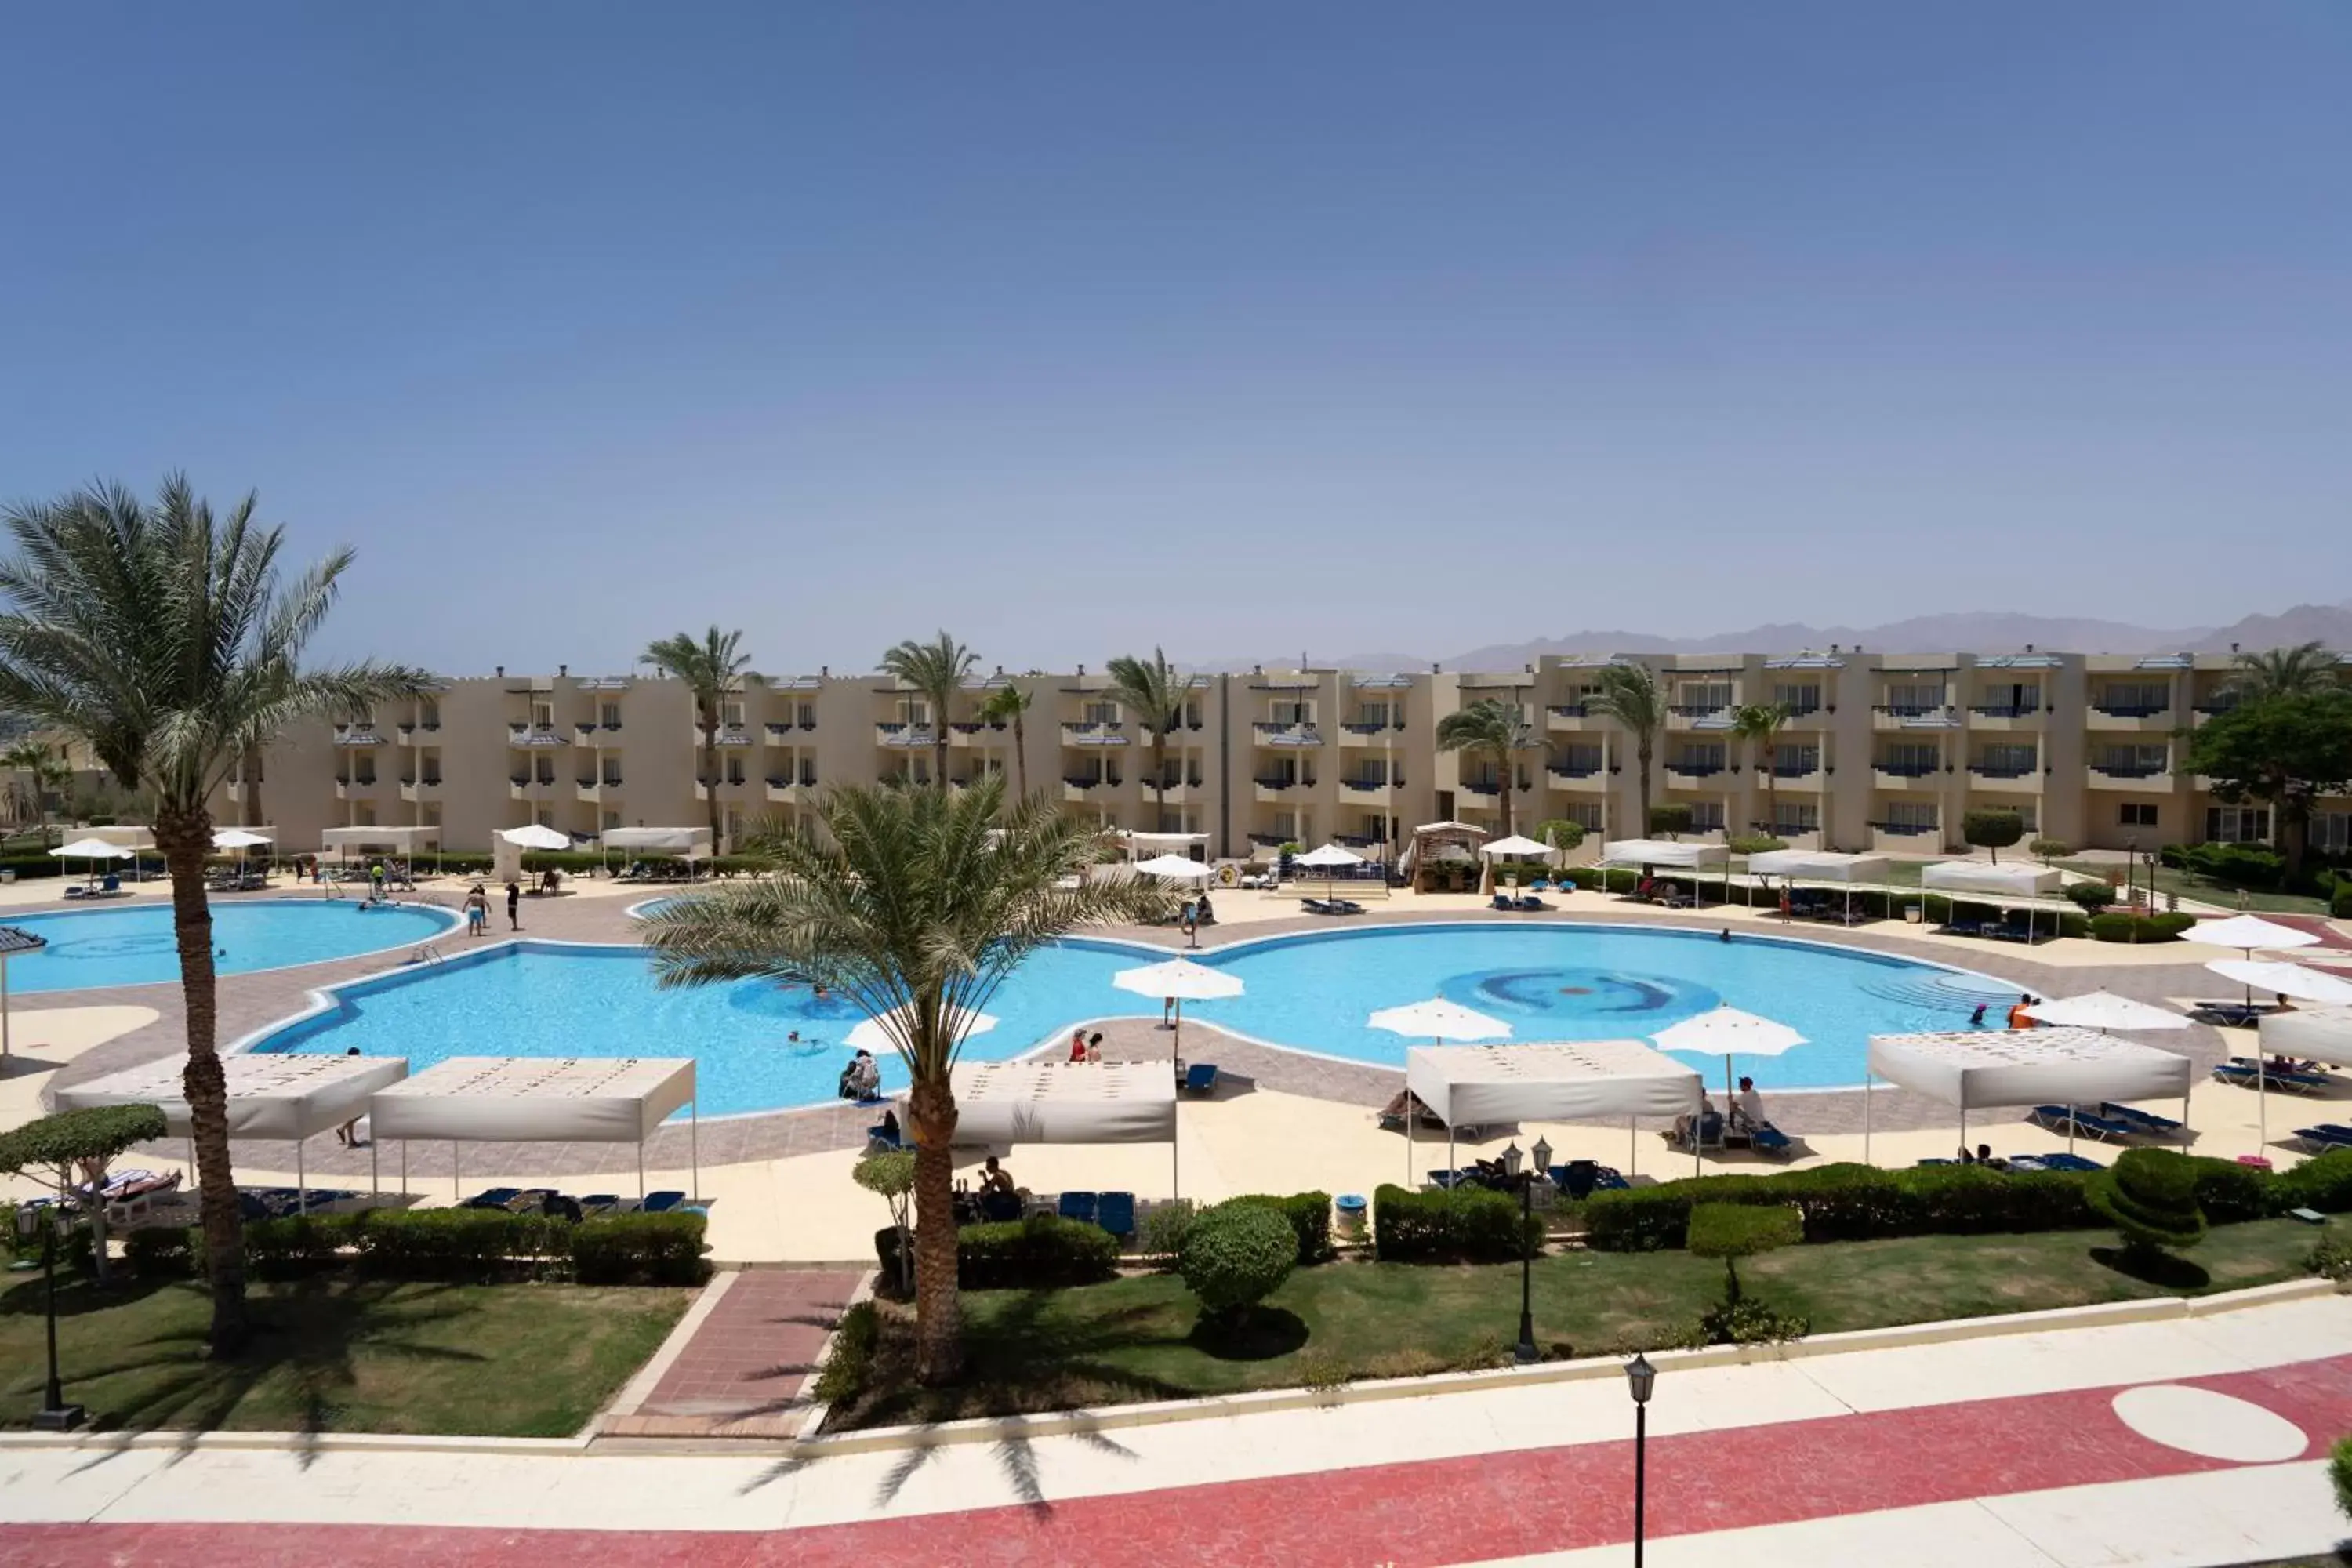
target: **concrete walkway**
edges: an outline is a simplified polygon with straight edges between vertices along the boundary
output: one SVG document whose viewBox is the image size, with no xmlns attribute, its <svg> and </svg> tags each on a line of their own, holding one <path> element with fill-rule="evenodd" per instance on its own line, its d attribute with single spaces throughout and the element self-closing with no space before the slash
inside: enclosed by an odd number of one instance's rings
<svg viewBox="0 0 2352 1568">
<path fill-rule="evenodd" d="M 394 1451 L 297 1453 L 213 1447 L 0 1445 L 0 1562 L 50 1564 L 514 1563 L 574 1555 L 609 1563 L 825 1564 L 919 1560 L 962 1563 L 1304 1564 L 1622 1562 L 1631 1529 L 1631 1405 L 1614 1374 L 1585 1381 L 1157 1425 L 840 1455 L 531 1455 L 419 1445 Z M 2335 1296 L 2180 1319 L 1663 1372 L 1650 1412 L 1648 1530 L 1656 1563 L 2014 1565 L 2251 1563 L 2321 1552 L 2343 1533 L 2318 1458 L 2352 1423 L 2352 1310 Z"/>
</svg>

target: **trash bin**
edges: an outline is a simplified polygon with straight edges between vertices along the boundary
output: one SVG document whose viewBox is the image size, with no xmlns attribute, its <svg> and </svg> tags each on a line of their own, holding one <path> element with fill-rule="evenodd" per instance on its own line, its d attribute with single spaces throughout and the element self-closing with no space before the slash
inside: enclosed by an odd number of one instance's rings
<svg viewBox="0 0 2352 1568">
<path fill-rule="evenodd" d="M 1342 1235 L 1350 1239 L 1360 1238 L 1364 1233 L 1367 1213 L 1367 1201 L 1361 1194 L 1343 1194 L 1334 1201 L 1339 1227 Z"/>
<path fill-rule="evenodd" d="M 1906 922 L 1915 924 L 1923 923 L 1924 914 L 1922 905 L 1915 903 L 1906 905 L 1904 909 L 1904 918 Z"/>
</svg>

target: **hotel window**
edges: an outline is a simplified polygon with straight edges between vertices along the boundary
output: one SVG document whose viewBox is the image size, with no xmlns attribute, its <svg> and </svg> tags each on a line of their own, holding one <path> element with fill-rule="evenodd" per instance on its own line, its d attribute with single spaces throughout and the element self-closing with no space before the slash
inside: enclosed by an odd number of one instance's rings
<svg viewBox="0 0 2352 1568">
<path fill-rule="evenodd" d="M 746 781 L 742 759 L 736 756 L 729 756 L 726 772 L 726 781 L 729 784 L 740 785 Z"/>
<path fill-rule="evenodd" d="M 1819 810 L 1816 805 L 1776 801 L 1773 808 L 1772 831 L 1777 835 L 1784 836 L 1817 832 L 1819 827 Z"/>
<path fill-rule="evenodd" d="M 1285 727 L 1300 727 L 1312 725 L 1314 721 L 1312 702 L 1295 701 L 1274 701 L 1269 704 L 1270 722 Z"/>
<path fill-rule="evenodd" d="M 551 784 L 554 781 L 553 758 L 542 755 L 535 760 L 536 765 L 535 772 L 536 781 L 541 784 Z"/>
<path fill-rule="evenodd" d="M 897 705 L 898 721 L 908 727 L 920 728 L 928 726 L 930 719 L 927 703 L 919 700 L 901 700 Z"/>
<path fill-rule="evenodd" d="M 1777 742 L 1772 748 L 1771 769 L 1777 777 L 1801 777 L 1816 772 L 1820 765 L 1820 747 L 1814 744 L 1794 745 Z"/>
<path fill-rule="evenodd" d="M 1894 802 L 1889 806 L 1888 826 L 1897 830 L 1927 831 L 1937 828 L 1938 820 L 1937 806 L 1932 803 L 1914 802 Z"/>
<path fill-rule="evenodd" d="M 530 722 L 533 728 L 543 730 L 551 729 L 553 724 L 553 709 L 551 703 L 535 700 L 530 703 Z"/>
<path fill-rule="evenodd" d="M 2032 744 L 1990 744 L 1983 749 L 1980 769 L 1985 775 L 1992 777 L 2022 777 L 2037 770 L 2037 747 Z"/>
<path fill-rule="evenodd" d="M 1198 730 L 1203 727 L 1202 710 L 1200 703 L 1196 699 L 1185 702 L 1183 722 L 1188 729 Z"/>
<path fill-rule="evenodd" d="M 600 722 L 603 728 L 609 730 L 619 730 L 622 726 L 620 704 L 607 700 L 600 705 Z"/>
<path fill-rule="evenodd" d="M 1574 802 L 1566 806 L 1566 819 L 1576 822 L 1590 833 L 1599 833 L 1602 827 L 1602 807 L 1598 802 Z"/>
<path fill-rule="evenodd" d="M 354 777 L 356 783 L 364 785 L 372 785 L 377 781 L 373 753 L 362 752 L 357 759 Z"/>
<path fill-rule="evenodd" d="M 421 703 L 419 711 L 421 727 L 429 730 L 437 730 L 440 726 L 440 711 L 436 701 L 425 700 Z"/>
<path fill-rule="evenodd" d="M 1298 837 L 1296 814 L 1289 811 L 1277 811 L 1273 814 L 1273 832 L 1286 839 L 1293 839 Z"/>
<path fill-rule="evenodd" d="M 796 721 L 799 727 L 805 730 L 814 728 L 816 723 L 815 706 L 813 702 L 800 702 L 796 709 Z"/>
<path fill-rule="evenodd" d="M 1725 763 L 1726 754 L 1725 747 L 1721 743 L 1701 744 L 1685 743 L 1679 750 L 1671 764 L 1673 768 L 1687 773 L 1710 773 L 1721 771 Z"/>
<path fill-rule="evenodd" d="M 2352 811 L 2315 812 L 2311 818 L 2308 829 L 2308 847 L 2313 850 L 2331 854 L 2352 852 Z"/>
<path fill-rule="evenodd" d="M 1940 683 L 1929 684 L 1897 684 L 1887 687 L 1886 708 L 1898 714 L 1921 714 L 1946 707 L 1945 687 Z"/>
<path fill-rule="evenodd" d="M 607 811 L 603 814 L 602 827 L 607 831 L 619 828 L 623 826 L 622 813 L 615 811 Z"/>
<path fill-rule="evenodd" d="M 365 802 L 356 802 L 352 807 L 352 825 L 358 826 L 372 826 L 376 825 L 374 805 L 371 803 Z"/>
<path fill-rule="evenodd" d="M 1703 712 L 1717 711 L 1730 705 L 1733 700 L 1733 687 L 1729 681 L 1685 682 L 1678 689 L 1676 706 Z"/>
<path fill-rule="evenodd" d="M 1773 689 L 1773 702 L 1786 710 L 1791 716 L 1803 716 L 1818 710 L 1821 706 L 1821 687 L 1817 684 L 1776 684 Z"/>
<path fill-rule="evenodd" d="M 1366 701 L 1359 705 L 1357 723 L 1367 728 L 1385 728 L 1390 723 L 1390 705 L 1383 701 Z"/>
<path fill-rule="evenodd" d="M 1920 776 L 1938 771 L 1941 767 L 1939 748 L 1934 743 L 1890 743 L 1878 765 L 1880 771 L 1908 776 Z"/>
<path fill-rule="evenodd" d="M 2096 706 L 2105 712 L 2126 715 L 2150 715 L 2165 711 L 2169 706 L 2169 685 L 2165 682 L 2109 682 L 2101 691 Z"/>
<path fill-rule="evenodd" d="M 722 702 L 719 715 L 721 726 L 730 729 L 741 728 L 744 722 L 744 705 L 740 700 Z"/>
<path fill-rule="evenodd" d="M 552 827 L 552 814 L 551 808 L 541 807 L 535 812 L 535 820 L 537 825 L 543 827 Z"/>
<path fill-rule="evenodd" d="M 2206 841 L 2220 843 L 2250 843 L 2267 842 L 2270 837 L 2270 813 L 2267 807 L 2215 805 L 2206 808 Z"/>
<path fill-rule="evenodd" d="M 1390 837 L 1389 819 L 1381 814 L 1365 814 L 1361 819 L 1360 837 L 1370 839 L 1377 843 L 1385 843 Z"/>
<path fill-rule="evenodd" d="M 620 759 L 608 757 L 602 760 L 601 767 L 601 782 L 606 785 L 620 785 L 623 781 Z"/>
<path fill-rule="evenodd" d="M 1085 703 L 1083 722 L 1091 725 L 1115 725 L 1121 721 L 1121 710 L 1118 702 L 1104 700 Z"/>
<path fill-rule="evenodd" d="M 1722 829 L 1725 823 L 1724 806 L 1721 801 L 1704 801 L 1692 804 L 1692 826 L 1696 831 L 1715 831 Z"/>
<path fill-rule="evenodd" d="M 1558 760 L 1554 765 L 1574 775 L 1588 775 L 1598 773 L 1601 767 L 1601 747 L 1593 743 L 1565 745 L 1556 753 Z"/>
<path fill-rule="evenodd" d="M 2138 745 L 2102 745 L 2093 764 L 2095 771 L 2119 776 L 2145 776 L 2158 774 L 2166 771 L 2168 754 L 2168 748 L 2164 744 Z"/>
<path fill-rule="evenodd" d="M 2120 826 L 2153 828 L 2158 826 L 2158 806 L 2152 803 L 2125 803 L 2120 805 L 2118 819 Z"/>
</svg>

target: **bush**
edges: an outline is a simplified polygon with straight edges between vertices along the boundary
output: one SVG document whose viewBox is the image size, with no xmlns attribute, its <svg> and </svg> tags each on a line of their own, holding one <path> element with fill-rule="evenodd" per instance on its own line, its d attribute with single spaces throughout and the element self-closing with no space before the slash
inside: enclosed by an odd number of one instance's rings
<svg viewBox="0 0 2352 1568">
<path fill-rule="evenodd" d="M 2336 882 L 2334 891 L 2330 900 L 2330 913 L 2332 918 L 2338 920 L 2352 920 L 2352 879 L 2340 879 Z"/>
<path fill-rule="evenodd" d="M 2033 838 L 2027 845 L 2028 853 L 2044 862 L 2069 858 L 2074 853 L 2073 847 L 2063 840 L 2045 837 Z"/>
<path fill-rule="evenodd" d="M 1785 841 L 1769 833 L 1753 832 L 1732 836 L 1727 839 L 1727 847 L 1732 853 L 1748 856 L 1768 853 L 1787 848 Z"/>
<path fill-rule="evenodd" d="M 1118 1242 L 1097 1226 L 1049 1215 L 1033 1215 L 1021 1220 L 965 1226 L 959 1233 L 959 1281 L 967 1289 L 1096 1283 L 1113 1277 L 1118 1254 Z"/>
<path fill-rule="evenodd" d="M 184 1279 L 194 1272 L 197 1238 L 193 1231 L 174 1226 L 159 1226 L 131 1231 L 122 1237 L 125 1256 L 134 1278 L 148 1281 Z"/>
<path fill-rule="evenodd" d="M 871 1377 L 873 1364 L 880 1336 L 880 1320 L 875 1304 L 869 1300 L 857 1303 L 847 1308 L 835 1328 L 825 1359 L 811 1388 L 812 1398 L 820 1403 L 835 1405 L 853 1399 L 865 1391 Z"/>
<path fill-rule="evenodd" d="M 1248 1194 L 1230 1199 L 1229 1203 L 1255 1205 L 1270 1208 L 1282 1215 L 1297 1237 L 1298 1264 L 1307 1267 L 1327 1260 L 1331 1255 L 1331 1198 L 1328 1193 L 1311 1192 L 1284 1196 L 1265 1194 Z"/>
<path fill-rule="evenodd" d="M 1836 1164 L 1760 1176 L 1724 1175 L 1690 1178 L 1643 1188 L 1595 1193 L 1585 1205 L 1589 1245 L 1599 1250 L 1633 1251 L 1682 1247 L 1694 1204 L 1792 1206 L 1801 1216 L 1804 1241 L 1822 1242 L 1912 1235 L 2012 1233 L 2086 1227 L 2097 1222 L 2084 1198 L 2081 1177 L 2061 1173 L 2004 1173 L 1961 1165 L 1885 1172 L 1857 1164 Z"/>
<path fill-rule="evenodd" d="M 1178 1199 L 1143 1212 L 1139 1221 L 1138 1252 L 1160 1260 L 1163 1268 L 1172 1268 L 1195 1216 L 1197 1207 L 1190 1199 Z"/>
<path fill-rule="evenodd" d="M 2329 1467 L 2331 1479 L 2340 1511 L 2352 1517 L 2352 1436 L 2338 1440 L 2332 1449 Z"/>
<path fill-rule="evenodd" d="M 2258 889 L 2275 889 L 2284 881 L 2284 861 L 2277 851 L 2258 844 L 2210 843 L 2186 846 L 2167 844 L 2159 851 L 2159 863 L 2231 886 Z"/>
<path fill-rule="evenodd" d="M 1669 802 L 1652 805 L 1649 809 L 1647 826 L 1650 833 L 1670 838 L 1691 830 L 1694 818 L 1693 808 L 1688 803 Z"/>
<path fill-rule="evenodd" d="M 616 1214 L 585 1219 L 571 1229 L 571 1251 L 574 1277 L 581 1284 L 698 1284 L 707 1277 L 704 1216 L 698 1214 Z"/>
<path fill-rule="evenodd" d="M 1282 1284 L 1296 1264 L 1299 1242 L 1292 1225 L 1279 1209 L 1261 1202 L 1233 1200 L 1212 1206 L 1197 1215 L 1183 1243 L 1179 1268 L 1186 1285 L 1200 1300 L 1204 1316 L 1230 1319 L 1242 1314 Z"/>
<path fill-rule="evenodd" d="M 2319 1242 L 2306 1258 L 2305 1268 L 2313 1274 L 2338 1283 L 2352 1282 L 2352 1243 L 2329 1237 Z"/>
<path fill-rule="evenodd" d="M 2120 1154 L 2111 1171 L 2093 1179 L 2084 1189 L 2092 1205 L 2116 1228 L 2130 1251 L 2158 1252 L 2192 1247 L 2204 1237 L 2205 1220 L 2196 1200 L 2197 1172 L 2181 1154 L 2136 1147 Z"/>
<path fill-rule="evenodd" d="M 340 1264 L 342 1249 L 353 1243 L 358 1215 L 297 1215 L 248 1222 L 244 1226 L 244 1255 L 248 1268 L 259 1279 L 283 1280 Z"/>
<path fill-rule="evenodd" d="M 1754 1205 L 1713 1201 L 1693 1205 L 1686 1220 L 1686 1249 L 1696 1256 L 1729 1261 L 1800 1243 L 1803 1233 L 1802 1215 L 1791 1205 Z"/>
<path fill-rule="evenodd" d="M 1512 1261 L 1542 1244 L 1542 1220 L 1529 1216 L 1523 1221 L 1520 1202 L 1506 1194 L 1477 1187 L 1412 1193 L 1392 1184 L 1383 1184 L 1375 1191 L 1373 1217 L 1375 1254 L 1382 1262 L 1436 1258 L 1483 1261 Z"/>
<path fill-rule="evenodd" d="M 2297 1207 L 2326 1213 L 2352 1212 L 2352 1150 L 2336 1150 L 2307 1160 L 2292 1170 L 2269 1179 L 2269 1213 L 2281 1215 Z"/>
<path fill-rule="evenodd" d="M 2088 936 L 2098 942 L 2150 943 L 2175 941 L 2195 924 L 2195 917 L 2175 911 L 2151 915 L 2137 915 L 2123 911 L 2110 910 L 2092 916 L 2088 922 Z"/>
<path fill-rule="evenodd" d="M 2063 890 L 2064 895 L 2089 914 L 2095 915 L 2116 901 L 2117 896 L 2115 889 L 2103 882 L 2094 881 L 2074 881 L 2066 884 Z"/>
</svg>

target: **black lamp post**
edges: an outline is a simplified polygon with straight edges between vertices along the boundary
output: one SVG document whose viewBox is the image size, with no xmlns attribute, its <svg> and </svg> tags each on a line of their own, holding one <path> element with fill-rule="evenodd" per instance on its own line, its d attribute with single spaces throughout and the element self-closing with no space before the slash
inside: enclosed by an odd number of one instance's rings
<svg viewBox="0 0 2352 1568">
<path fill-rule="evenodd" d="M 1639 1352 L 1626 1367 L 1629 1389 L 1636 1407 L 1633 1532 L 1633 1568 L 1641 1568 L 1643 1556 L 1645 1477 L 1646 1406 L 1654 1388 L 1656 1370 Z"/>
<path fill-rule="evenodd" d="M 57 1346 L 57 1304 L 55 1277 L 57 1241 L 70 1222 L 61 1205 L 54 1211 L 53 1224 L 43 1225 L 44 1210 L 28 1205 L 16 1210 L 16 1228 L 19 1237 L 29 1240 L 37 1233 L 43 1237 L 43 1262 L 46 1297 L 47 1377 L 42 1408 L 34 1415 L 32 1425 L 36 1430 L 69 1431 L 80 1426 L 85 1413 L 81 1406 L 64 1404 Z"/>
<path fill-rule="evenodd" d="M 1522 1301 L 1515 1360 L 1525 1364 L 1539 1359 L 1533 1337 L 1531 1308 L 1531 1270 L 1532 1247 L 1528 1235 L 1532 1227 L 1531 1197 L 1535 1173 L 1523 1170 L 1524 1157 L 1515 1141 L 1507 1146 L 1501 1158 L 1507 1178 L 1519 1184 L 1522 1195 Z"/>
</svg>

